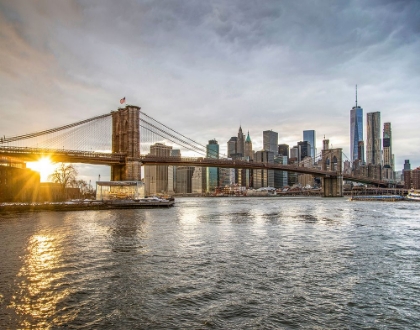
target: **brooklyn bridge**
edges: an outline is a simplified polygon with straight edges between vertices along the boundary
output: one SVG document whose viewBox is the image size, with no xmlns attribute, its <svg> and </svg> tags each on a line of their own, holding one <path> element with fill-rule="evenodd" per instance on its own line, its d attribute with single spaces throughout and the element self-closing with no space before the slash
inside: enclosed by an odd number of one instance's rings
<svg viewBox="0 0 420 330">
<path fill-rule="evenodd" d="M 343 152 L 341 148 L 329 149 L 324 149 L 319 156 L 320 168 L 308 167 L 303 163 L 288 165 L 223 158 L 208 157 L 206 146 L 187 137 L 141 111 L 140 107 L 129 105 L 109 113 L 55 128 L 16 136 L 0 138 L 0 156 L 8 156 L 18 158 L 24 161 L 36 161 L 43 157 L 48 157 L 54 162 L 95 164 L 111 166 L 111 181 L 141 181 L 141 166 L 156 165 L 190 166 L 264 170 L 276 170 L 308 174 L 322 178 L 323 197 L 338 197 L 343 195 L 343 180 L 366 183 L 386 187 L 387 182 L 366 177 L 357 177 L 342 173 Z M 149 154 L 150 146 L 159 142 L 171 144 L 189 152 L 198 157 L 184 157 L 176 156 L 161 157 Z"/>
</svg>

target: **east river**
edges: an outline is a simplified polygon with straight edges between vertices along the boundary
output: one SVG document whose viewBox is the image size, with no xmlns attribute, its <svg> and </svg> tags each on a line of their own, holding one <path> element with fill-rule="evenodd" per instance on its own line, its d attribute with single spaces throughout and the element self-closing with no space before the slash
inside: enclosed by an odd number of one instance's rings
<svg viewBox="0 0 420 330">
<path fill-rule="evenodd" d="M 26 213 L 0 215 L 0 329 L 48 329 L 207 329 L 412 329 L 420 326 L 420 202 L 350 202 L 345 199 L 305 198 L 273 198 L 178 198 L 174 208 L 164 209 Z"/>
</svg>

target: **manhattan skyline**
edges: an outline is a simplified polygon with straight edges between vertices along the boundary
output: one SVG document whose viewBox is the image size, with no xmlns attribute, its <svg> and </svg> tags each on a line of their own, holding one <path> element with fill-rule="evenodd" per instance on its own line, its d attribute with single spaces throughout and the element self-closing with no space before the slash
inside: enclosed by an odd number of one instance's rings
<svg viewBox="0 0 420 330">
<path fill-rule="evenodd" d="M 420 121 L 419 66 L 416 55 L 420 52 L 419 2 L 352 1 L 344 3 L 333 1 L 309 2 L 265 2 L 261 4 L 236 1 L 230 2 L 192 3 L 177 1 L 153 3 L 142 1 L 119 4 L 109 1 L 68 1 L 60 3 L 0 0 L 0 24 L 2 49 L 0 53 L 0 106 L 1 110 L 0 135 L 11 136 L 63 125 L 118 109 L 120 98 L 125 97 L 128 104 L 138 105 L 147 113 L 203 144 L 214 138 L 220 143 L 220 154 L 226 154 L 226 141 L 236 133 L 239 126 L 250 133 L 255 151 L 262 150 L 262 131 L 270 130 L 279 133 L 279 143 L 293 145 L 302 140 L 302 130 L 316 130 L 318 149 L 324 135 L 350 158 L 349 111 L 354 104 L 354 86 L 358 84 L 358 103 L 364 110 L 364 128 L 367 113 L 381 111 L 381 124 L 391 121 L 395 169 L 400 171 L 406 158 L 415 166 L 420 166 L 420 155 L 411 147 L 420 143 L 417 125 Z"/>
</svg>

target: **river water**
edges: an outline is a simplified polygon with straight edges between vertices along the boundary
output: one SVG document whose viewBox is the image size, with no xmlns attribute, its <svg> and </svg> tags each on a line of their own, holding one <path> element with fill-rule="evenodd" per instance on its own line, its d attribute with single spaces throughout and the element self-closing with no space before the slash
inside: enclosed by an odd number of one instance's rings
<svg viewBox="0 0 420 330">
<path fill-rule="evenodd" d="M 100 329 L 325 329 L 358 328 L 381 329 L 411 329 L 420 326 L 420 202 L 350 202 L 345 199 L 303 198 L 179 198 L 174 208 L 164 209 L 22 213 L 0 215 L 0 328 L 11 329 L 39 328 Z"/>
</svg>

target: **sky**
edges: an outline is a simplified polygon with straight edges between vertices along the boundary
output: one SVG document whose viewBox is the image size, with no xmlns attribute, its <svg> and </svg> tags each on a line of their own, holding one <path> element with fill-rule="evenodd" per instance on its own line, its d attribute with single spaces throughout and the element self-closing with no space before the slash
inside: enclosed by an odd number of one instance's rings
<svg viewBox="0 0 420 330">
<path fill-rule="evenodd" d="M 126 97 L 127 103 L 139 106 L 149 115 L 202 144 L 215 137 L 224 152 L 230 136 L 236 136 L 240 125 L 246 135 L 249 130 L 254 150 L 262 150 L 262 131 L 270 129 L 279 133 L 279 142 L 293 146 L 303 139 L 302 130 L 315 129 L 317 137 L 317 149 L 321 150 L 323 136 L 350 158 L 350 110 L 355 104 L 355 85 L 358 84 L 358 103 L 366 113 L 380 111 L 382 124 L 391 121 L 393 150 L 396 170 L 401 170 L 405 159 L 409 159 L 413 169 L 420 165 L 419 145 L 420 101 L 420 0 L 363 0 L 357 1 L 325 0 L 245 1 L 241 0 L 189 1 L 184 0 L 150 1 L 127 0 L 43 1 L 0 0 L 0 136 L 12 136 L 60 126 L 117 110 L 121 97 Z M 109 177 L 109 170 L 92 166 L 80 166 L 81 175 Z"/>
</svg>

